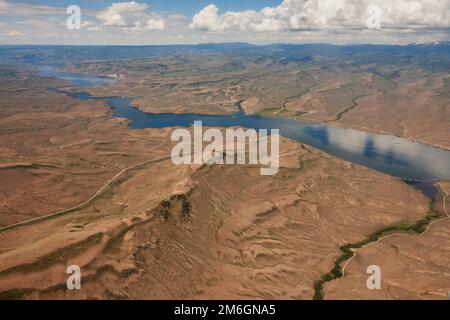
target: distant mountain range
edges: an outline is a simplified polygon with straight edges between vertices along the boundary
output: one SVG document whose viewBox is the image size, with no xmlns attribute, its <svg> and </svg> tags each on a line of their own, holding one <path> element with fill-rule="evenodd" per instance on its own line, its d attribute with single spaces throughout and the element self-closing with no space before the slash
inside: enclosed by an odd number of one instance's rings
<svg viewBox="0 0 450 320">
<path fill-rule="evenodd" d="M 372 44 L 350 45 L 315 44 L 284 44 L 256 45 L 245 43 L 208 43 L 193 45 L 160 45 L 138 46 L 36 46 L 28 45 L 20 46 L 16 45 L 0 46 L 0 64 L 14 64 L 18 63 L 31 64 L 59 64 L 88 61 L 145 58 L 168 56 L 179 56 L 187 54 L 210 53 L 219 52 L 231 55 L 248 55 L 273 59 L 279 63 L 286 64 L 291 62 L 308 63 L 325 59 L 352 59 L 357 63 L 414 63 L 429 64 L 433 61 L 439 61 L 438 68 L 450 68 L 450 41 L 430 43 L 417 43 L 406 45 L 384 45 Z"/>
</svg>

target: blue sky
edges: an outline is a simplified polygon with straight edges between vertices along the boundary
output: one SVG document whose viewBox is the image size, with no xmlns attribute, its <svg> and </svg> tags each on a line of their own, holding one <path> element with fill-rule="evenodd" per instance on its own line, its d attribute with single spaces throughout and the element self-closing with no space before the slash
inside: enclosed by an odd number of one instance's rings
<svg viewBox="0 0 450 320">
<path fill-rule="evenodd" d="M 401 44 L 419 42 L 450 41 L 450 0 L 133 0 L 0 0 L 0 44 L 65 44 L 80 45 L 103 44 L 132 45 L 219 42 L 284 43 L 382 43 Z M 68 5 L 78 5 L 81 10 L 80 28 L 73 30 L 67 28 L 66 22 L 69 17 L 66 12 Z"/>
</svg>

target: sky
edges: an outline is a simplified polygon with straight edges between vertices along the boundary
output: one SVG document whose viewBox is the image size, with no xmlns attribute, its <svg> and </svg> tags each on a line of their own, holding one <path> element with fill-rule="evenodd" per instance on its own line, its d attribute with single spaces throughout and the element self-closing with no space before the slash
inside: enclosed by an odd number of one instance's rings
<svg viewBox="0 0 450 320">
<path fill-rule="evenodd" d="M 211 42 L 245 42 L 261 44 L 274 43 L 333 43 L 338 44 L 371 43 L 403 44 L 419 42 L 426 43 L 440 41 L 450 41 L 450 0 L 215 0 L 137 0 L 133 1 L 95 0 L 0 0 L 0 44 L 50 44 L 73 45 L 140 45 L 163 44 L 191 44 Z M 68 7 L 74 5 L 79 8 L 80 16 L 78 10 L 67 12 Z"/>
</svg>

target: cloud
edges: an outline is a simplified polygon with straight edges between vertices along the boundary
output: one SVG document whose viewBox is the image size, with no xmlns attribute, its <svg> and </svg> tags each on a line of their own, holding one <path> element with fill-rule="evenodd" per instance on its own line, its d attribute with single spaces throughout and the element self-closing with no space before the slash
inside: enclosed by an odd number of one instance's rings
<svg viewBox="0 0 450 320">
<path fill-rule="evenodd" d="M 335 0 L 331 1 L 323 0 L 284 0 L 281 4 L 275 7 L 266 7 L 259 11 L 250 10 L 235 12 L 228 11 L 220 15 L 217 6 L 213 4 L 209 5 L 195 14 L 189 27 L 193 29 L 216 32 L 241 31 L 261 32 L 303 30 L 347 28 L 366 28 L 369 15 L 367 10 L 370 5 L 377 5 L 381 10 L 381 22 L 383 27 L 398 29 L 405 28 L 450 28 L 450 0 Z"/>
<path fill-rule="evenodd" d="M 47 5 L 39 5 L 26 3 L 16 2 L 15 3 L 3 0 L 0 0 L 0 16 L 28 16 L 26 17 L 33 16 L 42 16 L 44 12 L 47 14 L 64 15 L 65 11 L 61 10 L 61 8 L 51 6 Z"/>
<path fill-rule="evenodd" d="M 149 19 L 148 21 L 147 19 L 147 24 L 146 26 L 147 30 L 164 30 L 165 23 L 164 22 L 162 19 Z"/>
<path fill-rule="evenodd" d="M 147 20 L 144 25 L 141 21 L 137 21 L 134 25 L 131 31 L 135 31 L 139 32 L 144 31 L 153 31 L 157 30 L 161 31 L 164 30 L 165 26 L 164 20 L 160 19 L 152 19 L 154 18 Z"/>
<path fill-rule="evenodd" d="M 62 2 L 54 1 L 52 6 L 39 1 L 23 0 L 0 0 L 0 43 L 29 44 L 160 44 L 239 41 L 263 44 L 277 42 L 303 43 L 308 42 L 353 43 L 387 43 L 402 44 L 414 42 L 424 42 L 445 41 L 449 39 L 449 12 L 450 0 L 279 0 L 280 5 L 257 10 L 246 10 L 234 12 L 223 12 L 215 5 L 207 6 L 193 17 L 186 17 L 175 11 L 154 12 L 146 0 L 117 0 L 110 2 L 99 10 L 82 6 L 82 30 L 67 30 L 66 25 L 67 14 Z M 370 3 L 382 8 L 382 29 L 377 31 L 366 29 L 367 7 Z M 7 36 L 13 30 L 19 30 L 26 35 L 19 34 Z"/>
<path fill-rule="evenodd" d="M 81 24 L 81 28 L 84 29 L 91 31 L 99 31 L 100 29 L 100 27 L 96 25 L 95 24 L 94 22 L 87 20 L 83 20 Z"/>
<path fill-rule="evenodd" d="M 148 4 L 133 1 L 129 2 L 122 2 L 114 3 L 109 7 L 96 15 L 97 19 L 102 21 L 103 26 L 121 27 L 126 32 L 161 31 L 165 29 L 165 21 L 155 14 L 151 15 L 146 12 L 151 8 Z"/>
<path fill-rule="evenodd" d="M 97 15 L 97 18 L 102 21 L 104 26 L 115 26 L 124 27 L 128 25 L 127 20 L 128 16 L 139 16 L 149 8 L 149 5 L 145 3 L 140 3 L 133 1 L 129 2 L 124 2 L 114 3 L 109 7 L 105 10 L 101 12 Z"/>
<path fill-rule="evenodd" d="M 9 37 L 21 37 L 25 35 L 25 33 L 21 31 L 16 30 L 12 30 L 8 32 L 5 35 Z M 0 4 L 1 6 L 1 2 Z"/>
<path fill-rule="evenodd" d="M 94 25 L 94 23 L 92 21 L 84 20 L 81 25 L 83 27 L 81 28 L 86 28 L 93 27 Z"/>
<path fill-rule="evenodd" d="M 168 16 L 170 18 L 168 19 L 179 21 L 183 20 L 188 19 L 185 15 L 181 14 L 172 14 Z"/>
</svg>

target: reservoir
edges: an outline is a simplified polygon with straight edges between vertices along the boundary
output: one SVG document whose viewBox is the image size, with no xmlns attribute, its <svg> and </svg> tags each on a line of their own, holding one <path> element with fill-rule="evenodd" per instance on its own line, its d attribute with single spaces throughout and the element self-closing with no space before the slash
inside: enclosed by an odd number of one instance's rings
<svg viewBox="0 0 450 320">
<path fill-rule="evenodd" d="M 76 98 L 83 99 L 96 99 L 107 100 L 116 117 L 125 118 L 130 121 L 129 126 L 136 129 L 145 128 L 158 128 L 182 126 L 187 127 L 193 125 L 194 121 L 203 121 L 203 126 L 220 127 L 227 127 L 238 126 L 255 129 L 279 129 L 282 136 L 289 138 L 314 147 L 344 160 L 370 168 L 380 172 L 404 179 L 430 182 L 444 180 L 450 180 L 450 151 L 444 150 L 391 135 L 383 135 L 371 134 L 351 129 L 339 128 L 320 123 L 309 123 L 281 117 L 275 118 L 256 115 L 248 115 L 241 111 L 228 115 L 206 115 L 190 113 L 184 114 L 161 113 L 157 114 L 147 113 L 131 106 L 132 99 L 119 97 L 99 98 L 94 97 L 87 93 L 82 92 L 82 88 L 111 84 L 115 81 L 109 78 L 59 71 L 50 67 L 40 67 L 41 76 L 58 78 L 71 81 L 74 88 L 80 88 L 79 93 L 72 95 Z M 434 186 L 424 184 L 409 182 L 433 198 Z"/>
</svg>

